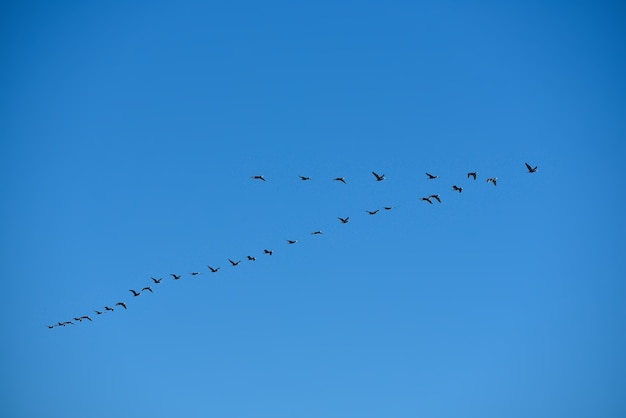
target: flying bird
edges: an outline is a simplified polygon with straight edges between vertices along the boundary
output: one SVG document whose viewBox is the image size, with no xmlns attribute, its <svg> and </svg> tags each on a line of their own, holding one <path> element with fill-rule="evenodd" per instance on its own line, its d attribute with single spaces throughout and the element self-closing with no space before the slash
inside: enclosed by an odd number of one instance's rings
<svg viewBox="0 0 626 418">
<path fill-rule="evenodd" d="M 452 189 L 459 192 L 460 194 L 463 190 L 463 188 L 461 187 L 459 187 L 455 185 L 454 186 L 453 184 Z"/>
<path fill-rule="evenodd" d="M 98 315 L 104 314 L 103 313 L 103 312 L 96 310 L 93 311 Z"/>
<path fill-rule="evenodd" d="M 256 258 L 252 256 L 249 256 L 248 254 L 247 259 L 250 261 L 256 261 Z"/>
<path fill-rule="evenodd" d="M 477 172 L 468 172 L 467 174 L 467 178 L 473 177 L 474 180 L 476 180 L 477 176 Z"/>
<path fill-rule="evenodd" d="M 336 177 L 338 178 L 334 178 L 333 180 L 342 182 L 342 183 L 346 184 L 346 181 L 344 177 Z"/>
<path fill-rule="evenodd" d="M 312 231 L 311 235 L 319 235 L 324 233 L 320 230 L 318 230 L 313 232 Z"/>
<path fill-rule="evenodd" d="M 435 194 L 432 195 L 428 197 L 431 198 L 433 198 L 437 200 L 440 204 L 441 202 L 441 200 L 439 195 Z"/>
<path fill-rule="evenodd" d="M 118 302 L 114 305 L 117 306 L 121 306 L 125 309 L 127 309 L 127 307 L 125 303 L 123 302 Z"/>
<path fill-rule="evenodd" d="M 47 325 L 47 328 L 51 329 L 55 327 L 57 325 Z"/>
<path fill-rule="evenodd" d="M 82 316 L 81 319 L 88 319 L 86 320 L 92 321 L 92 320 L 89 316 L 85 315 L 86 316 Z"/>
<path fill-rule="evenodd" d="M 286 240 L 288 244 L 294 244 L 300 241 L 296 240 Z"/>
<path fill-rule="evenodd" d="M 220 267 L 214 268 L 210 266 L 207 267 L 209 268 L 211 272 L 215 273 L 219 271 L 220 269 Z"/>
<path fill-rule="evenodd" d="M 175 280 L 180 280 L 182 277 L 182 275 L 170 274 L 173 278 Z"/>
<path fill-rule="evenodd" d="M 432 200 L 431 202 L 430 197 L 422 197 L 421 200 L 426 201 L 430 204 L 432 204 Z"/>
<path fill-rule="evenodd" d="M 340 223 L 347 224 L 349 221 L 349 217 L 344 218 L 338 217 L 338 219 L 342 222 Z"/>
<path fill-rule="evenodd" d="M 537 171 L 538 167 L 539 166 L 532 167 L 527 163 L 525 163 L 525 164 L 527 168 L 529 173 L 535 173 Z"/>
<path fill-rule="evenodd" d="M 384 210 L 391 210 L 394 208 L 391 206 L 386 206 L 385 205 Z"/>
<path fill-rule="evenodd" d="M 306 181 L 311 180 L 311 177 L 303 176 L 301 175 L 299 176 L 302 181 Z"/>
<path fill-rule="evenodd" d="M 58 322 L 57 325 L 58 326 L 65 326 L 65 323 Z"/>
<path fill-rule="evenodd" d="M 201 273 L 199 272 L 191 272 L 190 274 L 193 276 L 199 275 Z"/>
<path fill-rule="evenodd" d="M 237 266 L 241 261 L 242 260 L 236 261 L 236 262 L 230 259 L 227 260 L 233 265 L 231 266 Z"/>
<path fill-rule="evenodd" d="M 82 318 L 80 317 L 74 317 L 73 319 L 76 321 L 82 322 Z"/>
<path fill-rule="evenodd" d="M 373 211 L 366 210 L 366 212 L 370 215 L 374 215 L 378 213 L 379 212 L 378 208 L 377 210 Z"/>
<path fill-rule="evenodd" d="M 114 311 L 114 308 L 112 308 L 107 306 L 103 307 L 106 309 L 104 310 L 110 311 Z"/>
<path fill-rule="evenodd" d="M 155 284 L 160 284 L 162 280 L 162 278 L 157 279 L 153 277 L 151 277 L 151 278 Z"/>
<path fill-rule="evenodd" d="M 135 290 L 131 289 L 128 290 L 132 292 L 134 297 L 136 297 L 140 295 L 142 293 L 140 292 L 136 292 Z"/>
<path fill-rule="evenodd" d="M 385 174 L 379 175 L 375 172 L 372 171 L 372 173 L 375 177 L 377 182 L 378 181 L 382 181 L 385 180 Z"/>
<path fill-rule="evenodd" d="M 430 174 L 431 173 L 426 172 L 425 174 L 427 175 L 429 180 L 431 179 L 435 179 L 440 177 L 439 176 Z"/>
<path fill-rule="evenodd" d="M 142 291 L 146 290 L 151 292 L 152 294 L 153 292 L 153 291 L 150 286 L 145 286 L 147 287 L 142 288 Z"/>
<path fill-rule="evenodd" d="M 273 252 L 272 250 L 264 249 L 264 254 L 270 254 L 268 255 L 272 256 Z"/>
<path fill-rule="evenodd" d="M 265 181 L 266 181 L 266 180 L 263 175 L 256 175 L 251 177 L 253 179 L 255 179 Z"/>
<path fill-rule="evenodd" d="M 494 186 L 496 186 L 497 180 L 497 178 L 488 178 L 486 181 L 487 183 L 492 182 Z"/>
</svg>

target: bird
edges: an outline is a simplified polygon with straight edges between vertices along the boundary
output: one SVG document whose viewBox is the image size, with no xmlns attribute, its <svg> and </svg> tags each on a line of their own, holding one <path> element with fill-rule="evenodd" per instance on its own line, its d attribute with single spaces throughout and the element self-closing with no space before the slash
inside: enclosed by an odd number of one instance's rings
<svg viewBox="0 0 626 418">
<path fill-rule="evenodd" d="M 375 172 L 373 170 L 372 173 L 375 177 L 377 182 L 378 181 L 381 181 L 385 180 L 385 174 L 379 175 Z"/>
<path fill-rule="evenodd" d="M 112 308 L 107 306 L 103 307 L 106 309 L 104 310 L 110 311 L 114 311 L 114 308 Z"/>
<path fill-rule="evenodd" d="M 334 178 L 333 180 L 342 182 L 342 183 L 346 184 L 346 181 L 344 177 L 336 177 L 338 178 Z"/>
<path fill-rule="evenodd" d="M 384 210 L 391 210 L 394 208 L 391 206 L 386 206 L 385 205 Z"/>
<path fill-rule="evenodd" d="M 127 307 L 125 303 L 123 302 L 118 302 L 114 305 L 117 306 L 121 306 L 125 309 L 127 309 Z"/>
<path fill-rule="evenodd" d="M 70 321 L 66 321 L 62 324 L 67 325 L 69 324 L 74 325 L 74 323 Z"/>
<path fill-rule="evenodd" d="M 421 200 L 426 201 L 430 204 L 432 204 L 432 200 L 431 202 L 430 197 L 422 197 Z"/>
<path fill-rule="evenodd" d="M 182 275 L 170 274 L 173 278 L 175 280 L 180 280 L 182 277 Z"/>
<path fill-rule="evenodd" d="M 379 211 L 378 209 L 373 211 L 366 210 L 366 212 L 370 215 L 374 215 L 378 213 Z"/>
<path fill-rule="evenodd" d="M 428 197 L 431 198 L 433 198 L 437 200 L 440 204 L 441 202 L 441 200 L 439 195 L 435 194 L 432 195 Z"/>
<path fill-rule="evenodd" d="M 252 179 L 256 179 L 264 181 L 266 181 L 266 180 L 263 175 L 256 175 L 251 177 Z"/>
<path fill-rule="evenodd" d="M 296 240 L 288 240 L 290 239 L 286 240 L 288 244 L 294 244 L 300 241 Z"/>
<path fill-rule="evenodd" d="M 162 280 L 162 278 L 157 279 L 153 277 L 151 277 L 151 278 L 155 284 L 160 284 Z"/>
<path fill-rule="evenodd" d="M 65 326 L 65 323 L 58 322 L 57 325 L 58 326 Z"/>
<path fill-rule="evenodd" d="M 486 181 L 487 183 L 492 182 L 494 186 L 496 186 L 497 180 L 497 178 L 493 177 L 495 178 L 488 178 Z"/>
<path fill-rule="evenodd" d="M 215 273 L 219 271 L 220 269 L 220 267 L 214 268 L 210 266 L 207 267 L 209 268 L 211 272 Z"/>
<path fill-rule="evenodd" d="M 306 181 L 311 180 L 311 177 L 303 176 L 301 175 L 299 176 L 302 181 Z"/>
<path fill-rule="evenodd" d="M 142 288 L 142 291 L 146 290 L 151 292 L 152 294 L 153 292 L 153 291 L 150 286 L 145 286 L 147 287 Z"/>
<path fill-rule="evenodd" d="M 82 322 L 82 317 L 74 317 L 73 319 L 76 321 Z"/>
<path fill-rule="evenodd" d="M 193 276 L 195 276 L 201 274 L 200 272 L 191 272 L 190 274 Z"/>
<path fill-rule="evenodd" d="M 82 319 L 86 319 L 90 321 L 92 321 L 92 320 L 89 316 L 85 315 L 80 318 Z"/>
<path fill-rule="evenodd" d="M 459 192 L 460 194 L 463 190 L 463 188 L 461 187 L 459 187 L 455 185 L 454 186 L 453 184 L 452 189 Z"/>
<path fill-rule="evenodd" d="M 338 219 L 342 222 L 340 223 L 347 224 L 349 221 L 349 217 L 344 218 L 338 217 Z"/>
<path fill-rule="evenodd" d="M 312 231 L 311 235 L 319 235 L 324 233 L 320 230 L 318 230 L 313 232 Z"/>
<path fill-rule="evenodd" d="M 132 292 L 134 297 L 136 297 L 140 295 L 142 293 L 140 292 L 136 292 L 135 290 L 131 289 L 128 290 Z"/>
<path fill-rule="evenodd" d="M 250 261 L 256 261 L 256 258 L 252 256 L 249 256 L 248 254 L 247 259 Z"/>
<path fill-rule="evenodd" d="M 535 173 L 537 171 L 538 167 L 539 166 L 532 167 L 527 163 L 525 163 L 525 164 L 527 168 L 529 173 Z"/>
<path fill-rule="evenodd" d="M 428 179 L 434 179 L 439 178 L 439 176 L 430 174 L 430 173 L 427 172 L 425 173 L 428 177 Z"/>
<path fill-rule="evenodd" d="M 467 174 L 467 178 L 473 177 L 474 180 L 476 180 L 477 176 L 477 172 L 468 172 Z"/>
<path fill-rule="evenodd" d="M 103 312 L 96 310 L 93 311 L 98 315 L 104 314 L 103 313 Z"/>
<path fill-rule="evenodd" d="M 47 328 L 51 329 L 55 327 L 57 325 L 47 325 Z"/>
<path fill-rule="evenodd" d="M 273 252 L 272 250 L 264 249 L 264 254 L 270 254 L 268 255 L 272 256 Z"/>
<path fill-rule="evenodd" d="M 227 260 L 233 265 L 231 266 L 236 266 L 241 262 L 240 260 L 235 262 L 236 261 L 234 261 L 230 259 Z"/>
</svg>

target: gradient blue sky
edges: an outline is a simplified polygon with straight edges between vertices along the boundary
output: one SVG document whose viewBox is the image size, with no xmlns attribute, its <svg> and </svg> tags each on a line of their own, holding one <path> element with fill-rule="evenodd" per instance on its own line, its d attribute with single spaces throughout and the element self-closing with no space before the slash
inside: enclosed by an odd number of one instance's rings
<svg viewBox="0 0 626 418">
<path fill-rule="evenodd" d="M 0 7 L 0 235 L 2 343 L 0 347 L 0 415 L 4 417 L 412 417 L 626 417 L 626 287 L 624 202 L 626 103 L 625 7 L 619 2 L 360 2 L 34 2 L 4 2 Z M 49 330 L 45 325 L 91 313 L 94 322 Z M 128 291 L 150 284 L 149 276 L 166 277 L 153 293 L 133 298 Z M 129 308 L 95 318 L 93 310 L 123 300 Z M 418 198 L 438 192 L 443 203 L 429 205 Z M 247 254 L 258 258 L 231 268 L 226 259 L 244 259 Z M 525 160 L 540 167 L 536 174 L 526 174 Z M 388 180 L 375 183 L 371 170 L 386 174 Z M 464 174 L 476 169 L 480 177 L 473 183 Z M 372 217 L 364 211 L 394 205 Z M 218 274 L 209 274 L 208 264 L 223 267 Z M 461 195 L 450 190 L 453 183 L 465 187 Z M 339 224 L 337 216 L 351 216 L 349 225 Z M 266 183 L 249 179 L 258 173 L 266 176 Z M 181 281 L 171 280 L 169 273 L 184 274 Z M 426 181 L 425 170 L 441 176 Z M 330 180 L 345 175 L 346 186 Z M 484 182 L 498 176 L 497 188 Z"/>
</svg>

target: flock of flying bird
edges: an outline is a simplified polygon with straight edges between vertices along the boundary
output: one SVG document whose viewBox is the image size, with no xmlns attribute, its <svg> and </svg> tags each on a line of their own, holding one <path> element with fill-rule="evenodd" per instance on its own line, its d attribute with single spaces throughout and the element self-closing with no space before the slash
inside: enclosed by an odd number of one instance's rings
<svg viewBox="0 0 626 418">
<path fill-rule="evenodd" d="M 64 327 L 68 325 L 74 325 L 78 322 L 89 321 L 94 321 L 89 315 L 73 316 L 73 320 L 61 321 L 51 325 L 47 325 L 47 328 Z M 127 306 L 125 302 L 120 301 L 111 306 L 105 305 L 102 310 L 94 310 L 96 315 L 102 315 L 109 312 L 113 312 L 118 306 L 126 310 Z M 139 290 L 129 289 L 133 297 L 137 297 L 147 291 L 153 294 L 153 290 L 151 286 L 146 286 Z M 437 193 L 426 197 L 422 197 L 419 199 L 433 205 L 433 199 L 441 204 L 441 197 Z M 539 167 L 524 163 L 529 173 L 536 173 Z M 380 175 L 375 172 L 371 172 L 376 181 L 382 181 L 386 179 L 384 174 Z M 162 283 L 163 277 L 159 278 L 151 277 L 152 285 L 158 285 Z M 497 184 L 497 177 L 491 177 L 486 179 L 486 183 L 492 183 L 495 187 Z M 227 258 L 232 267 L 238 266 L 242 260 L 234 260 Z M 478 172 L 467 172 L 467 178 L 477 179 Z M 217 273 L 222 267 L 207 266 L 211 273 Z M 347 224 L 351 218 L 348 217 L 337 217 L 342 224 Z M 440 177 L 426 172 L 427 179 L 432 181 Z M 255 180 L 266 181 L 263 175 L 257 175 L 250 177 Z M 452 190 L 461 193 L 464 189 L 456 185 L 452 185 Z M 172 280 L 178 280 L 182 279 L 182 275 L 171 273 Z M 347 184 L 347 182 L 344 177 L 337 177 L 332 180 Z M 273 250 L 264 248 L 263 253 L 265 255 L 272 256 Z M 299 240 L 286 239 L 288 245 L 296 244 Z M 312 177 L 302 176 L 298 177 L 303 181 L 310 181 Z M 365 210 L 370 215 L 376 215 L 379 211 L 378 209 L 373 211 Z M 312 231 L 310 235 L 319 235 L 323 233 L 321 230 Z M 256 261 L 256 257 L 250 255 L 246 256 L 248 261 Z M 190 273 L 191 276 L 198 276 L 201 272 L 195 271 Z M 394 208 L 391 206 L 383 206 L 383 209 L 388 211 Z"/>
</svg>

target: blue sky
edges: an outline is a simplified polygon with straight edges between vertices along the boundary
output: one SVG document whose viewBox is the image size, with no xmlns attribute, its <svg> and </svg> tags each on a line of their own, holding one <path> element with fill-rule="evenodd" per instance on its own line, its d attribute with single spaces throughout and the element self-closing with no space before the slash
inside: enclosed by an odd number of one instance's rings
<svg viewBox="0 0 626 418">
<path fill-rule="evenodd" d="M 626 99 L 623 5 L 618 2 L 297 2 L 112 2 L 101 4 L 70 2 L 5 2 L 0 8 L 0 193 L 0 257 L 3 267 L 0 415 L 9 417 L 204 416 L 239 417 L 461 417 L 623 417 L 626 413 L 626 336 L 623 169 Z M 95 321 L 49 330 L 45 325 L 89 314 Z M 165 277 L 152 293 L 133 298 L 128 290 L 150 285 L 150 276 Z M 129 307 L 96 317 L 93 310 L 125 300 Z M 419 198 L 437 193 L 443 202 L 430 205 Z M 524 161 L 540 167 L 536 174 L 527 174 Z M 386 181 L 376 182 L 370 171 L 386 174 Z M 371 217 L 364 211 L 394 206 Z M 478 171 L 478 181 L 467 180 L 467 171 Z M 460 194 L 450 190 L 453 183 L 465 188 Z M 233 268 L 226 259 L 245 260 Z M 427 170 L 441 177 L 427 181 Z M 496 188 L 484 180 L 498 177 Z M 212 275 L 206 265 L 222 267 Z M 345 176 L 345 186 L 331 179 Z M 250 179 L 261 173 L 267 182 Z"/>
</svg>

